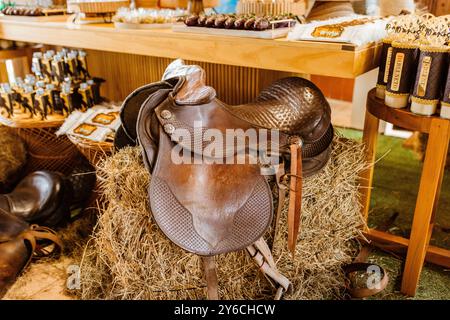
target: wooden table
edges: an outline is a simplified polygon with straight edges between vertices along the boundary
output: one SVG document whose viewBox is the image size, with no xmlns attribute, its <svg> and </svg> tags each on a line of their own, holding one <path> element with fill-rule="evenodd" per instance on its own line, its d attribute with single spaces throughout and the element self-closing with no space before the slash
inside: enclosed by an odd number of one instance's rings
<svg viewBox="0 0 450 320">
<path fill-rule="evenodd" d="M 395 109 L 385 106 L 384 101 L 375 97 L 375 88 L 368 95 L 363 138 L 366 148 L 366 158 L 369 163 L 373 164 L 375 160 L 375 152 L 378 133 L 379 121 L 383 120 L 411 131 L 417 131 L 429 134 L 428 143 L 420 183 L 411 232 L 409 239 L 372 229 L 366 229 L 366 236 L 375 242 L 383 244 L 395 244 L 398 249 L 407 248 L 406 262 L 403 273 L 401 292 L 414 297 L 423 265 L 425 260 L 445 267 L 450 269 L 450 251 L 429 245 L 433 229 L 438 200 L 442 182 L 450 137 L 450 121 L 436 116 L 427 117 L 414 114 L 406 109 Z M 372 164 L 361 176 L 362 212 L 367 222 L 374 168 Z"/>
<path fill-rule="evenodd" d="M 115 29 L 112 24 L 83 25 L 75 25 L 62 22 L 45 22 L 4 19 L 0 18 L 0 39 L 42 43 L 52 45 L 74 47 L 112 52 L 169 58 L 181 58 L 189 60 L 236 66 L 250 67 L 271 70 L 349 78 L 354 78 L 377 67 L 379 58 L 380 47 L 377 43 L 358 47 L 346 44 L 305 41 L 289 41 L 285 39 L 272 40 L 196 34 L 177 33 L 169 29 L 133 30 Z"/>
</svg>

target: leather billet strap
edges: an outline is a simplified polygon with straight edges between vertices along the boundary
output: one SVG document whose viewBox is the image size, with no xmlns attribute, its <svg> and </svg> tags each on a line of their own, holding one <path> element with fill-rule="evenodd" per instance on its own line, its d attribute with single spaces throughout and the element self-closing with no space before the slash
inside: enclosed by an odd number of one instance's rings
<svg viewBox="0 0 450 320">
<path fill-rule="evenodd" d="M 357 262 L 348 265 L 343 268 L 346 276 L 346 286 L 347 290 L 352 297 L 357 298 L 363 298 L 371 296 L 376 294 L 384 290 L 387 285 L 389 280 L 388 275 L 384 269 L 380 266 L 372 263 Z M 353 287 L 349 275 L 355 272 L 364 272 L 370 275 L 377 276 L 379 277 L 372 280 L 379 280 L 379 283 L 371 283 L 372 287 L 367 286 L 365 287 Z M 381 274 L 377 275 L 374 273 L 378 271 Z M 373 282 L 369 278 L 368 281 Z"/>
<path fill-rule="evenodd" d="M 300 137 L 296 137 L 291 140 L 290 151 L 291 155 L 290 160 L 290 174 L 291 178 L 290 183 L 289 198 L 288 221 L 288 248 L 294 257 L 300 224 L 302 197 L 302 186 L 303 182 L 302 173 L 302 141 Z"/>
<path fill-rule="evenodd" d="M 216 269 L 215 257 L 213 256 L 203 256 L 202 258 L 204 273 L 207 284 L 207 291 L 208 297 L 207 295 L 208 300 L 217 300 L 219 299 L 218 290 L 218 281 Z"/>
<path fill-rule="evenodd" d="M 276 295 L 275 296 L 275 300 L 280 300 L 283 293 L 292 291 L 292 285 L 289 279 L 280 273 L 277 267 L 270 250 L 266 242 L 262 237 L 253 244 L 247 247 L 247 251 L 248 251 L 250 255 L 255 261 L 264 275 L 271 280 L 278 286 Z"/>
<path fill-rule="evenodd" d="M 303 180 L 302 163 L 302 140 L 298 137 L 293 137 L 290 141 L 290 173 L 286 174 L 285 171 L 284 163 L 281 163 L 273 168 L 273 170 L 267 173 L 275 176 L 275 178 L 278 190 L 278 205 L 275 220 L 274 242 L 279 231 L 279 223 L 281 214 L 284 204 L 287 190 L 289 190 L 289 202 L 288 217 L 287 221 L 288 225 L 288 248 L 294 257 L 300 225 Z M 284 183 L 288 177 L 290 178 L 289 187 Z"/>
</svg>

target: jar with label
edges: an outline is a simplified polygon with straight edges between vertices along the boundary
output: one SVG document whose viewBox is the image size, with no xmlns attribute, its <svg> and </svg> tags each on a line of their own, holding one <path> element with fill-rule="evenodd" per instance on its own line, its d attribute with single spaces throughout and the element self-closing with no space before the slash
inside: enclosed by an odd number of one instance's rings
<svg viewBox="0 0 450 320">
<path fill-rule="evenodd" d="M 442 85 L 446 70 L 448 47 L 446 46 L 441 46 L 421 45 L 420 48 L 419 62 L 413 92 L 411 99 L 411 110 L 413 113 L 430 116 L 435 113 L 438 105 L 442 87 Z"/>
<path fill-rule="evenodd" d="M 450 119 L 450 64 L 449 62 L 448 64 L 447 79 L 446 79 L 444 92 L 443 96 L 441 100 L 441 107 L 440 116 L 443 118 Z M 450 51 L 447 55 L 448 59 L 450 63 Z"/>
<path fill-rule="evenodd" d="M 390 64 L 385 95 L 385 104 L 390 107 L 395 108 L 403 108 L 408 105 L 410 93 L 416 77 L 418 54 L 418 44 L 411 42 L 394 41 L 392 44 L 392 58 Z"/>
</svg>

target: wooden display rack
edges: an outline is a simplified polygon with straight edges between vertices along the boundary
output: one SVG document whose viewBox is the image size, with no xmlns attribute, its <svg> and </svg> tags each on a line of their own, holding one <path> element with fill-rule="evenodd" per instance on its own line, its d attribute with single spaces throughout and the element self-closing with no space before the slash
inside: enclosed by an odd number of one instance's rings
<svg viewBox="0 0 450 320">
<path fill-rule="evenodd" d="M 0 123 L 6 126 L 16 128 L 42 128 L 59 127 L 64 123 L 65 117 L 61 115 L 56 114 L 48 116 L 46 120 L 39 120 L 34 117 L 30 118 L 29 114 L 23 114 L 23 113 L 11 118 L 6 117 L 2 114 L 0 114 Z"/>
<path fill-rule="evenodd" d="M 412 226 L 410 238 L 408 239 L 373 229 L 366 230 L 366 236 L 376 243 L 394 245 L 394 250 L 401 251 L 407 250 L 406 263 L 404 269 L 401 290 L 405 295 L 414 296 L 416 291 L 423 265 L 425 260 L 445 267 L 450 269 L 450 250 L 443 249 L 429 245 L 433 229 L 438 200 L 443 177 L 450 137 L 450 120 L 445 119 L 435 116 L 428 117 L 415 114 L 406 109 L 394 109 L 385 105 L 384 101 L 375 97 L 375 88 L 369 92 L 367 103 L 363 140 L 366 146 L 366 160 L 373 165 L 375 158 L 375 152 L 380 119 L 411 131 L 417 131 L 429 134 L 429 137 Z M 362 213 L 367 221 L 369 213 L 370 200 L 374 169 L 372 165 L 361 174 Z"/>
</svg>

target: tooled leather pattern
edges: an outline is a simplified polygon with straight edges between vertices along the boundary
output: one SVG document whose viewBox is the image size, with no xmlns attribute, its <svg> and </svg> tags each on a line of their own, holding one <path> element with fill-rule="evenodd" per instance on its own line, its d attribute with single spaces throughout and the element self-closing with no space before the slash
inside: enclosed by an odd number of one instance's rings
<svg viewBox="0 0 450 320">
<path fill-rule="evenodd" d="M 296 77 L 290 77 L 281 79 L 275 82 L 269 87 L 261 92 L 254 102 L 245 105 L 225 106 L 233 115 L 261 127 L 272 129 L 278 129 L 283 132 L 293 135 L 299 135 L 306 143 L 315 141 L 321 138 L 329 128 L 331 117 L 331 110 L 329 105 L 322 93 L 315 85 L 308 80 Z"/>
</svg>

